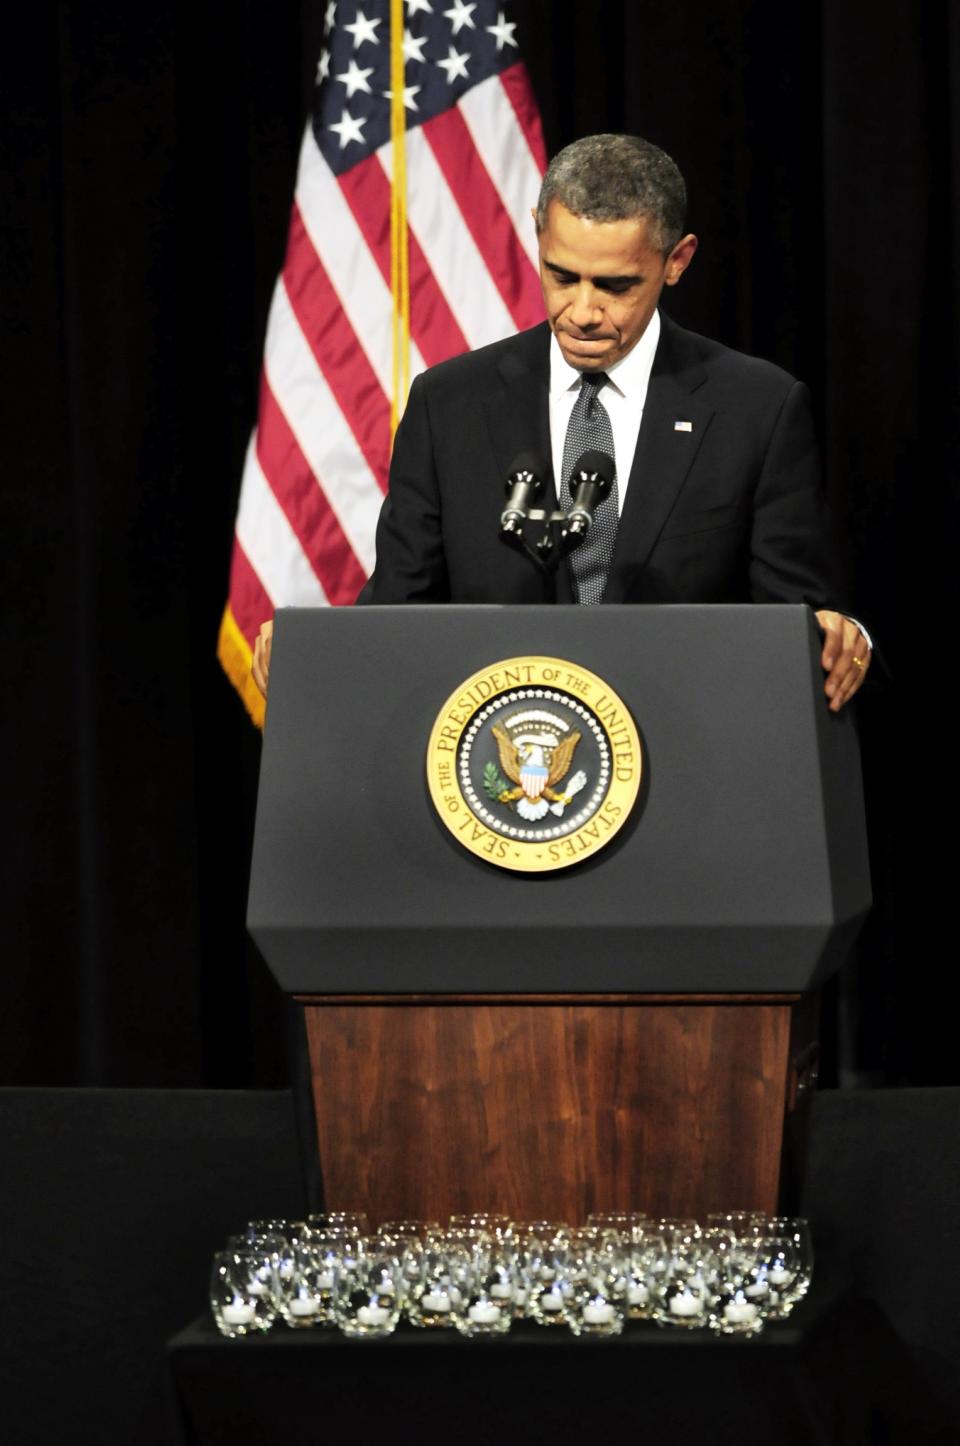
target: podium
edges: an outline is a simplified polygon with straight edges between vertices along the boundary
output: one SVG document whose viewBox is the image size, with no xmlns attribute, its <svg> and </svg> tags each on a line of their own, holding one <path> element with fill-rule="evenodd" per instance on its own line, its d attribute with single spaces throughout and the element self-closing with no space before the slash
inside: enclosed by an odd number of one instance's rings
<svg viewBox="0 0 960 1446">
<path fill-rule="evenodd" d="M 785 1131 L 804 1087 L 815 1077 L 817 990 L 844 959 L 870 904 L 859 756 L 853 717 L 826 709 L 814 617 L 803 607 L 425 607 L 282 611 L 276 621 L 247 923 L 280 987 L 301 1002 L 309 1040 L 320 1166 L 327 1209 L 365 1208 L 374 1220 L 487 1208 L 522 1218 L 582 1219 L 591 1210 L 636 1208 L 661 1216 L 739 1207 L 775 1209 L 780 1191 Z M 606 846 L 555 872 L 516 873 L 465 850 L 437 814 L 427 786 L 427 741 L 445 703 L 474 672 L 523 656 L 560 660 L 602 678 L 630 710 L 643 746 L 642 783 L 629 819 Z"/>
</svg>

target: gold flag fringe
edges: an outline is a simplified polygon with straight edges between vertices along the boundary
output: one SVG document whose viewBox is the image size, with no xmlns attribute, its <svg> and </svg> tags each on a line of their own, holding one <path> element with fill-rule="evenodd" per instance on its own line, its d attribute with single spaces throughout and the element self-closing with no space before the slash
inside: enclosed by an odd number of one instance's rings
<svg viewBox="0 0 960 1446">
<path fill-rule="evenodd" d="M 254 682 L 251 674 L 252 652 L 234 617 L 229 604 L 225 608 L 218 637 L 217 656 L 227 676 L 239 695 L 253 723 L 262 731 L 264 724 L 265 700 Z"/>
</svg>

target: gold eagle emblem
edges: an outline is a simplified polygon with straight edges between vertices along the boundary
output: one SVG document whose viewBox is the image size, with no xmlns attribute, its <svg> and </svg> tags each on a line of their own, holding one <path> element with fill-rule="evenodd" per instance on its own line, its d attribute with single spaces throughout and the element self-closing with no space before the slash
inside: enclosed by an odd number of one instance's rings
<svg viewBox="0 0 960 1446">
<path fill-rule="evenodd" d="M 569 796 L 555 792 L 553 786 L 564 778 L 571 767 L 573 754 L 582 735 L 576 730 L 552 749 L 541 744 L 527 743 L 514 744 L 504 731 L 495 725 L 491 730 L 497 742 L 500 764 L 505 775 L 516 787 L 501 796 L 500 802 L 512 802 L 526 793 L 529 798 L 537 798 L 541 793 L 551 802 L 570 803 Z M 547 767 L 546 784 L 534 792 L 523 780 L 523 765 L 526 761 Z"/>
<path fill-rule="evenodd" d="M 581 734 L 575 730 L 564 736 L 558 736 L 558 731 L 545 726 L 542 714 L 533 731 L 510 730 L 510 719 L 506 729 L 494 725 L 491 730 L 497 745 L 500 767 L 504 776 L 500 784 L 511 783 L 513 787 L 502 786 L 496 793 L 497 801 L 517 810 L 524 819 L 533 820 L 543 817 L 548 810 L 559 816 L 586 782 L 584 773 L 578 771 L 564 792 L 556 789 L 569 772 Z M 512 737 L 510 732 L 519 732 L 520 736 Z"/>
</svg>

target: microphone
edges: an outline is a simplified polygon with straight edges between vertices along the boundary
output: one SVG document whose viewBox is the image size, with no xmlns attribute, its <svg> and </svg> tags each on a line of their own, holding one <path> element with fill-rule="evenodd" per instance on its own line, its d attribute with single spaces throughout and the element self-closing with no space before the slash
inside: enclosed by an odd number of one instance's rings
<svg viewBox="0 0 960 1446">
<path fill-rule="evenodd" d="M 610 489 L 615 471 L 613 459 L 607 454 L 597 450 L 588 450 L 583 453 L 574 466 L 569 481 L 572 503 L 567 513 L 564 535 L 571 547 L 583 540 L 592 524 L 596 508 Z"/>
<path fill-rule="evenodd" d="M 537 459 L 527 452 L 517 454 L 511 465 L 505 485 L 507 500 L 500 518 L 500 535 L 503 540 L 518 545 L 523 546 L 523 528 L 532 502 L 542 490 L 543 484 L 539 473 L 541 469 Z"/>
</svg>

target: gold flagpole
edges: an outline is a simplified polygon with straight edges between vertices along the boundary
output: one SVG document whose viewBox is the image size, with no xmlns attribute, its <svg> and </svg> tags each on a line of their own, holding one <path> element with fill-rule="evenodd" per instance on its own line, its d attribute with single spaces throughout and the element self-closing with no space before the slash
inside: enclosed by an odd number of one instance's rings
<svg viewBox="0 0 960 1446">
<path fill-rule="evenodd" d="M 391 138 L 392 148 L 391 215 L 391 289 L 393 308 L 393 387 L 391 401 L 391 439 L 396 430 L 409 388 L 410 357 L 409 328 L 409 255 L 408 246 L 406 158 L 405 152 L 404 59 L 403 53 L 404 17 L 403 0 L 391 0 L 390 11 Z"/>
</svg>

